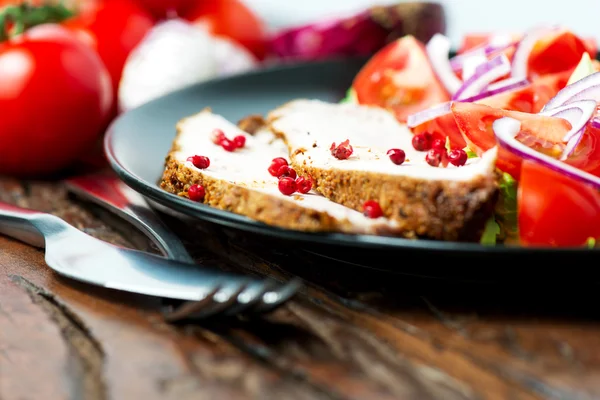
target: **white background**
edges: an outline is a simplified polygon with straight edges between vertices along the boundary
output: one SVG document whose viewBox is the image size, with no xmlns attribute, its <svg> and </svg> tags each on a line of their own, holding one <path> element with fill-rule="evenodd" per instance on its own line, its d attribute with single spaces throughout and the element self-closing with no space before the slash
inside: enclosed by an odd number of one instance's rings
<svg viewBox="0 0 600 400">
<path fill-rule="evenodd" d="M 564 25 L 580 35 L 593 37 L 600 42 L 600 0 L 438 0 L 444 5 L 447 18 L 447 33 L 455 45 L 459 44 L 463 34 L 468 32 L 507 31 L 522 31 L 538 24 L 557 24 Z M 372 4 L 395 4 L 399 0 L 243 0 L 252 8 L 274 29 L 312 21 L 318 18 L 335 14 L 360 10 Z"/>
</svg>

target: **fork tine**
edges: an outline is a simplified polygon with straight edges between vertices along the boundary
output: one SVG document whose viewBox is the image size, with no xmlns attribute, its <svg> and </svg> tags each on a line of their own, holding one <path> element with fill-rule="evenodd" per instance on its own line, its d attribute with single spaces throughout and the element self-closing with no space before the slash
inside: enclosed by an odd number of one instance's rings
<svg viewBox="0 0 600 400">
<path fill-rule="evenodd" d="M 219 285 L 206 295 L 202 300 L 193 302 L 185 302 L 173 311 L 164 314 L 165 320 L 169 322 L 179 321 L 183 319 L 196 319 L 205 318 L 220 313 L 230 316 L 240 314 L 251 313 L 255 314 L 271 312 L 292 298 L 302 286 L 301 280 L 296 278 L 279 287 L 275 281 L 268 279 L 258 285 L 248 286 L 248 282 L 243 282 L 231 294 L 227 294 L 228 290 L 225 289 L 223 285 Z M 227 296 L 222 300 L 218 298 L 223 296 Z"/>
<path fill-rule="evenodd" d="M 213 297 L 214 299 L 215 294 L 221 290 L 222 286 L 217 286 L 210 292 L 201 300 L 197 301 L 189 301 L 185 302 L 175 309 L 175 310 L 167 312 L 163 314 L 164 319 L 169 322 L 175 322 L 184 319 L 188 318 L 189 316 L 199 312 L 205 308 L 209 308 L 214 302 Z"/>
<path fill-rule="evenodd" d="M 267 292 L 262 296 L 262 301 L 257 304 L 252 310 L 253 313 L 267 313 L 274 310 L 295 296 L 302 287 L 303 286 L 302 281 L 298 278 L 294 278 L 278 288 L 278 289 Z"/>
<path fill-rule="evenodd" d="M 237 298 L 238 304 L 234 305 L 226 311 L 226 315 L 232 315 L 239 314 L 261 302 L 264 295 L 277 287 L 277 283 L 270 279 L 266 279 L 258 285 L 253 285 L 242 292 Z"/>
<path fill-rule="evenodd" d="M 188 315 L 189 318 L 206 318 L 215 314 L 222 313 L 238 302 L 238 297 L 247 287 L 249 283 L 245 282 L 239 286 L 233 293 L 229 294 L 225 293 L 228 292 L 222 288 L 212 297 L 212 303 L 207 307 L 202 308 L 197 312 L 193 314 Z M 222 296 L 228 296 L 222 301 L 218 299 Z"/>
</svg>

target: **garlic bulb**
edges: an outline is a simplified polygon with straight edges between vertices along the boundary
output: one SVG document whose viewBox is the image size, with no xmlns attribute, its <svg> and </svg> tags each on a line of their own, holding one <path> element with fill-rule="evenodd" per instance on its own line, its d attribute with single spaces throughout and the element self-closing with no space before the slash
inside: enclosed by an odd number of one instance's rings
<svg viewBox="0 0 600 400">
<path fill-rule="evenodd" d="M 163 95 L 199 82 L 215 77 L 218 72 L 216 49 L 213 38 L 207 31 L 180 19 L 169 19 L 156 25 L 129 55 L 124 67 L 118 91 L 119 107 L 121 111 L 126 111 Z"/>
</svg>

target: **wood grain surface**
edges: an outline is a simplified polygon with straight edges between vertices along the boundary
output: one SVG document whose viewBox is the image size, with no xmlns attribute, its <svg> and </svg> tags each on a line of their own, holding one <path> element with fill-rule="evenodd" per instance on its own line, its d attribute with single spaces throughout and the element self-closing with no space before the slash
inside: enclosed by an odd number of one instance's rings
<svg viewBox="0 0 600 400">
<path fill-rule="evenodd" d="M 270 275 L 281 282 L 298 275 L 306 281 L 305 289 L 291 302 L 262 319 L 217 319 L 168 325 L 161 318 L 162 302 L 158 299 L 96 288 L 57 276 L 44 264 L 43 251 L 0 235 L 0 400 L 56 399 L 114 400 L 195 399 L 412 399 L 416 400 L 439 399 L 600 399 L 600 329 L 596 286 L 589 282 L 550 285 L 533 282 L 514 284 L 469 284 L 418 279 L 351 267 L 301 254 L 275 242 L 255 242 L 253 238 L 206 224 L 188 225 L 165 216 L 167 223 L 180 234 L 198 262 L 255 275 Z M 95 237 L 129 247 L 155 252 L 150 242 L 132 227 L 102 209 L 68 195 L 60 182 L 22 182 L 4 178 L 0 183 L 0 200 L 55 214 Z M 395 264 L 445 261 L 389 259 Z M 544 272 L 546 265 L 523 265 Z M 568 265 L 551 266 L 568 270 Z"/>
</svg>

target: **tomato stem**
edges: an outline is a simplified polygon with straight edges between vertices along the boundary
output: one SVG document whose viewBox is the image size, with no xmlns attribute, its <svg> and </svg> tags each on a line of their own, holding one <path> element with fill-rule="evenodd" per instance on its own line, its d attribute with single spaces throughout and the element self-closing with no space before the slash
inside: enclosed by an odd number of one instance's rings
<svg viewBox="0 0 600 400">
<path fill-rule="evenodd" d="M 21 4 L 8 6 L 0 10 L 0 41 L 4 41 L 21 34 L 31 27 L 45 23 L 56 23 L 72 17 L 75 14 L 61 3 L 49 3 L 37 6 L 32 5 L 27 2 Z"/>
</svg>

